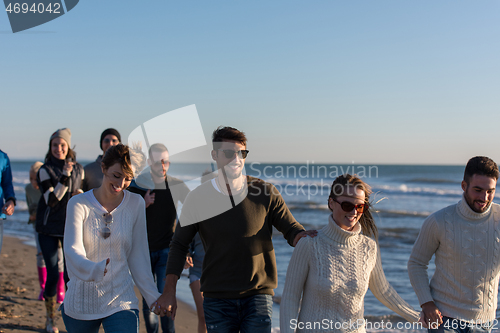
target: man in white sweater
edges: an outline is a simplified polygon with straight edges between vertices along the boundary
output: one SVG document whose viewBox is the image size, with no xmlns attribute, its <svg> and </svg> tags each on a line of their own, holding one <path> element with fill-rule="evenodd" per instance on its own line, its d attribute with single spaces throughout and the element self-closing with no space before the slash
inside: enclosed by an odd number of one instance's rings
<svg viewBox="0 0 500 333">
<path fill-rule="evenodd" d="M 478 156 L 470 159 L 466 166 L 462 183 L 463 197 L 458 203 L 447 207 L 431 215 L 424 221 L 419 235 L 414 245 L 408 264 L 408 270 L 411 283 L 418 297 L 426 321 L 431 323 L 429 332 L 490 332 L 497 324 L 496 320 L 497 298 L 500 273 L 500 206 L 492 202 L 494 197 L 499 173 L 498 165 L 488 157 Z M 436 270 L 429 283 L 427 271 L 428 264 L 434 254 Z"/>
</svg>

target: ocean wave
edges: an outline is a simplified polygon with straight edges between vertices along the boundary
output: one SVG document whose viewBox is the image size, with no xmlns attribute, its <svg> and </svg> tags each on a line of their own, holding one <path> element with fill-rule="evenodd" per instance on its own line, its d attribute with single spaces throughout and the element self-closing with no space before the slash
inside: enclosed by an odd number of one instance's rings
<svg viewBox="0 0 500 333">
<path fill-rule="evenodd" d="M 405 216 L 422 217 L 426 217 L 428 216 L 432 213 L 430 212 L 408 211 L 402 210 L 392 210 L 376 209 L 375 212 L 376 213 L 386 216 Z"/>
<path fill-rule="evenodd" d="M 442 179 L 428 178 L 414 178 L 406 181 L 404 182 L 413 183 L 419 183 L 438 184 L 461 184 L 461 180 Z"/>
</svg>

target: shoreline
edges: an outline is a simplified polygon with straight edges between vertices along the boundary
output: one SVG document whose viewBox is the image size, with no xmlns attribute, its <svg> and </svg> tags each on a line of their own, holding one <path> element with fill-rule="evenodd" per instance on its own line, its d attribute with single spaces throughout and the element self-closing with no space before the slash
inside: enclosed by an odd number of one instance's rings
<svg viewBox="0 0 500 333">
<path fill-rule="evenodd" d="M 36 268 L 36 251 L 32 246 L 24 244 L 25 240 L 4 234 L 2 250 L 0 254 L 0 333 L 7 332 L 20 332 L 24 333 L 35 332 L 43 332 L 45 320 L 45 307 L 43 301 L 38 301 L 39 287 L 38 276 Z M 177 333 L 189 333 L 197 331 L 197 317 L 196 312 L 190 305 L 178 299 L 178 307 L 175 322 L 175 328 Z M 56 324 L 61 333 L 67 332 L 59 312 L 56 317 Z M 142 313 L 142 304 L 139 304 L 140 333 L 146 333 Z M 140 295 L 136 287 L 136 294 L 140 301 Z"/>
</svg>

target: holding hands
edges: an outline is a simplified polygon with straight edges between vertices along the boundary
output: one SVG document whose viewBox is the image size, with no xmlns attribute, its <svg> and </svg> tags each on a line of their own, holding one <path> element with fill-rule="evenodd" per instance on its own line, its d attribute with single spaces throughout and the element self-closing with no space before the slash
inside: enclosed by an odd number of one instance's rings
<svg viewBox="0 0 500 333">
<path fill-rule="evenodd" d="M 422 304 L 421 308 L 422 308 L 421 318 L 420 320 L 425 328 L 437 329 L 443 322 L 441 313 L 437 307 L 433 301 Z"/>
</svg>

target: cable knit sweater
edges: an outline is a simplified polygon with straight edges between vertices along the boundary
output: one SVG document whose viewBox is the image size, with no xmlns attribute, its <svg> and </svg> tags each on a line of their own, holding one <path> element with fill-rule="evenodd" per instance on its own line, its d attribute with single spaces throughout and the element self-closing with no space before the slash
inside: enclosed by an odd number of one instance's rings
<svg viewBox="0 0 500 333">
<path fill-rule="evenodd" d="M 413 323 L 418 321 L 419 313 L 403 300 L 387 281 L 382 268 L 380 255 L 376 241 L 362 234 L 359 222 L 352 233 L 337 226 L 330 214 L 328 225 L 321 229 L 315 238 L 306 237 L 301 239 L 294 250 L 287 272 L 283 295 L 280 307 L 280 333 L 297 332 L 365 332 L 363 319 L 364 307 L 364 297 L 369 287 L 376 298 L 389 308 Z M 338 327 L 343 324 L 344 328 Z M 302 302 L 300 307 L 301 295 Z"/>
<path fill-rule="evenodd" d="M 469 206 L 464 198 L 456 204 L 449 206 L 431 215 L 424 221 L 419 235 L 414 245 L 408 264 L 408 270 L 411 282 L 421 305 L 433 300 L 444 316 L 469 321 L 487 322 L 496 318 L 497 298 L 500 273 L 500 206 L 493 203 L 485 213 L 476 213 Z M 434 253 L 436 268 L 435 272 L 429 284 L 427 266 Z"/>
<path fill-rule="evenodd" d="M 92 190 L 72 198 L 68 203 L 65 234 L 64 249 L 69 278 L 68 288 L 64 302 L 64 311 L 70 317 L 81 320 L 92 320 L 106 317 L 122 310 L 131 309 L 138 309 L 138 301 L 134 291 L 134 281 L 149 305 L 157 300 L 160 295 L 152 277 L 146 230 L 145 203 L 140 195 L 124 191 L 124 197 L 120 205 L 111 212 L 114 221 L 109 225 L 111 231 L 110 238 L 104 239 L 99 232 L 104 225 L 103 214 L 108 213 L 97 200 Z M 110 262 L 107 267 L 107 273 L 104 277 L 105 261 L 110 257 Z"/>
</svg>

